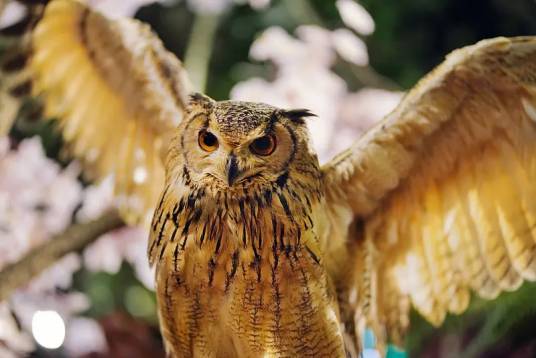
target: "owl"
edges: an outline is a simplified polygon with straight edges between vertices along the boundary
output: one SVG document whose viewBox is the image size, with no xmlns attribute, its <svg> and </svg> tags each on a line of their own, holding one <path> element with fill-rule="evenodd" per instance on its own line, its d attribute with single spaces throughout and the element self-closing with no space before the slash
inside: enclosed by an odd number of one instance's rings
<svg viewBox="0 0 536 358">
<path fill-rule="evenodd" d="M 32 79 L 34 94 L 42 97 L 47 116 L 56 118 L 71 153 L 82 162 L 87 174 L 96 180 L 112 174 L 120 211 L 126 222 L 146 222 L 150 229 L 147 257 L 156 270 L 156 289 L 161 330 L 169 357 L 343 357 L 359 355 L 361 338 L 367 329 L 374 331 L 381 352 L 387 342 L 401 346 L 410 325 L 409 312 L 412 306 L 435 327 L 441 325 L 447 314 L 461 314 L 468 306 L 472 292 L 485 299 L 494 299 L 503 291 L 514 291 L 525 281 L 536 281 L 536 58 L 536 37 L 494 38 L 453 52 L 406 95 L 395 110 L 346 150 L 321 167 L 310 142 L 306 124 L 313 114 L 305 109 L 285 109 L 259 103 L 214 100 L 192 90 L 180 61 L 170 54 L 146 25 L 130 19 L 109 19 L 76 0 L 52 0 L 31 36 L 32 55 L 26 70 Z"/>
</svg>

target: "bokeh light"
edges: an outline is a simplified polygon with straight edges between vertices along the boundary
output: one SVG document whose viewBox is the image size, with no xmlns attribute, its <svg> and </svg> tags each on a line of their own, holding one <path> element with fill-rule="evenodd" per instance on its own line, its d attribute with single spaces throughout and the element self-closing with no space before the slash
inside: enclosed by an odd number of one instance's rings
<svg viewBox="0 0 536 358">
<path fill-rule="evenodd" d="M 48 310 L 43 311 L 36 311 L 33 316 L 32 321 L 32 333 L 36 341 L 45 348 L 50 349 L 57 349 L 62 345 L 65 339 L 65 324 L 61 316 L 56 311 Z"/>
</svg>

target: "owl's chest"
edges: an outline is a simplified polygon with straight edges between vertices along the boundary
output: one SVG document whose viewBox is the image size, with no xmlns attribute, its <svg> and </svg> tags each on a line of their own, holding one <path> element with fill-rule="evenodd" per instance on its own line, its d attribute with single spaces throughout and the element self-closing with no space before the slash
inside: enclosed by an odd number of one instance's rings
<svg viewBox="0 0 536 358">
<path fill-rule="evenodd" d="M 188 229 L 189 233 L 172 244 L 174 248 L 161 258 L 167 262 L 166 266 L 172 268 L 170 273 L 187 289 L 194 287 L 213 292 L 215 297 L 223 298 L 239 285 L 255 283 L 256 286 L 271 285 L 277 274 L 288 274 L 287 270 L 293 268 L 287 264 L 299 261 L 305 251 L 309 258 L 318 261 L 316 238 L 317 234 L 313 225 L 306 227 L 299 225 L 292 219 L 266 208 L 266 210 L 230 210 L 223 215 L 218 215 L 217 210 L 211 218 L 199 222 Z"/>
<path fill-rule="evenodd" d="M 309 327 L 311 320 L 319 320 L 318 327 L 336 332 L 338 325 L 333 321 L 326 322 L 326 310 L 337 312 L 336 305 L 330 298 L 328 280 L 321 265 L 316 232 L 312 218 L 288 215 L 283 208 L 239 205 L 235 208 L 229 206 L 226 212 L 216 210 L 195 223 L 190 224 L 185 235 L 163 238 L 168 241 L 157 265 L 157 290 L 165 337 L 180 351 L 191 354 L 193 346 L 200 356 L 233 356 L 240 351 L 247 351 L 246 357 L 265 350 L 269 347 L 278 350 L 300 342 L 300 326 Z M 183 232 L 189 218 L 179 218 Z M 172 226 L 162 232 L 172 236 L 176 227 Z M 184 345 L 195 336 L 195 345 Z"/>
</svg>

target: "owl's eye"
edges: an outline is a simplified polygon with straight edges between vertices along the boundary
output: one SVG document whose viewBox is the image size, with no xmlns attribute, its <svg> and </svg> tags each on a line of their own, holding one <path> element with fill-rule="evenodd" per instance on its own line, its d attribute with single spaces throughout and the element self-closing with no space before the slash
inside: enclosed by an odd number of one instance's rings
<svg viewBox="0 0 536 358">
<path fill-rule="evenodd" d="M 250 150 L 255 154 L 262 156 L 267 156 L 273 153 L 276 147 L 276 137 L 270 134 L 256 139 L 250 144 Z"/>
<path fill-rule="evenodd" d="M 198 140 L 199 145 L 203 150 L 207 152 L 211 152 L 215 151 L 218 147 L 219 145 L 218 140 L 215 135 L 205 130 L 201 130 L 199 133 Z"/>
</svg>

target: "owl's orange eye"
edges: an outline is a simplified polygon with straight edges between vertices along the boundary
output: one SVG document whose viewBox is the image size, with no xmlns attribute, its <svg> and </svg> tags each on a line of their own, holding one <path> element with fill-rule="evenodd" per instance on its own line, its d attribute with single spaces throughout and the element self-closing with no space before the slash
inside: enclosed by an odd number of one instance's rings
<svg viewBox="0 0 536 358">
<path fill-rule="evenodd" d="M 199 133 L 198 140 L 199 145 L 203 150 L 207 152 L 211 152 L 215 151 L 218 147 L 219 145 L 218 140 L 215 135 L 205 130 L 201 130 Z"/>
<path fill-rule="evenodd" d="M 275 151 L 276 147 L 276 139 L 274 135 L 270 134 L 256 139 L 250 144 L 250 150 L 255 154 L 262 156 L 267 156 L 271 154 Z"/>
</svg>

